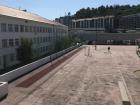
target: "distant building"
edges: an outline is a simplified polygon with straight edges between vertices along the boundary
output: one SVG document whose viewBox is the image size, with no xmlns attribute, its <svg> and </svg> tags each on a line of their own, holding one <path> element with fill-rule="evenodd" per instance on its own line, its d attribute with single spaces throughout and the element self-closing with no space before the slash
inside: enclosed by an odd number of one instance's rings
<svg viewBox="0 0 140 105">
<path fill-rule="evenodd" d="M 128 15 L 126 21 L 124 17 L 106 16 L 99 17 L 87 18 L 82 19 L 72 20 L 72 27 L 71 32 L 70 30 L 71 35 L 77 36 L 83 40 L 89 40 L 91 42 L 99 44 L 136 44 L 137 40 L 140 39 L 140 34 L 138 33 L 134 33 L 134 31 L 132 29 L 139 29 L 139 23 L 140 25 L 139 19 L 139 15 L 136 15 L 134 19 L 134 16 L 130 17 Z M 119 32 L 117 34 L 118 27 L 120 27 L 119 24 L 120 21 L 122 25 L 126 27 L 124 28 L 131 29 L 131 30 L 128 31 L 132 33 Z M 122 20 L 123 19 L 125 20 Z"/>
<path fill-rule="evenodd" d="M 26 11 L 19 10 L 3 6 L 0 6 L 0 69 L 14 65 L 19 63 L 18 59 L 17 58 L 17 51 L 16 49 L 20 46 L 21 38 L 27 38 L 31 40 L 33 44 L 33 49 L 38 52 L 39 55 L 41 56 L 45 54 L 49 53 L 50 49 L 53 45 L 54 42 L 64 36 L 68 35 L 68 27 L 59 23 L 51 21 L 38 15 L 30 13 Z"/>
<path fill-rule="evenodd" d="M 123 15 L 120 19 L 120 20 L 119 24 L 120 22 L 119 28 L 125 30 L 129 32 L 132 32 L 132 29 L 134 33 L 134 30 L 139 31 L 140 31 L 140 12 L 139 14 L 135 14 L 124 16 Z"/>
<path fill-rule="evenodd" d="M 71 28 L 72 26 L 72 16 L 63 16 L 65 17 L 56 18 L 55 21 L 64 25 L 68 26 L 68 28 Z"/>
<path fill-rule="evenodd" d="M 114 30 L 114 16 L 104 16 L 100 17 L 86 18 L 82 19 L 72 20 L 72 29 L 82 30 L 89 31 L 101 31 L 106 32 L 104 31 L 109 32 L 110 32 Z"/>
</svg>

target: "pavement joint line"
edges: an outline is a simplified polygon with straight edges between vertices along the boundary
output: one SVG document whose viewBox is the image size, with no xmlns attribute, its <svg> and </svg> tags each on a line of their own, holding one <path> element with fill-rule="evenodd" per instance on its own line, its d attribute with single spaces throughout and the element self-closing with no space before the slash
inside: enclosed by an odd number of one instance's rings
<svg viewBox="0 0 140 105">
<path fill-rule="evenodd" d="M 59 71 L 57 71 L 54 73 L 46 80 L 39 85 L 38 86 L 35 87 L 37 88 L 35 88 L 30 92 L 29 93 L 28 95 L 27 95 L 23 98 L 17 102 L 16 103 L 15 105 L 19 105 L 20 102 L 24 100 L 28 97 L 29 97 L 29 95 L 33 93 L 35 90 L 41 86 L 40 85 L 41 85 L 48 80 L 52 77 L 52 75 L 54 75 Z M 80 55 L 78 54 L 82 51 L 80 51 L 77 53 L 69 59 L 68 58 L 68 62 L 66 62 L 63 66 L 63 67 L 73 60 L 72 58 L 77 55 Z M 73 52 L 73 51 L 72 50 L 72 52 Z M 71 53 L 71 52 L 70 51 L 70 53 Z M 60 66 L 60 68 L 61 68 L 61 67 Z M 70 71 L 69 70 L 69 72 L 70 72 Z"/>
<path fill-rule="evenodd" d="M 118 76 L 114 74 L 115 75 L 111 74 L 97 74 L 94 76 Z"/>
<path fill-rule="evenodd" d="M 76 50 L 68 54 L 58 61 L 56 59 L 56 62 L 55 62 L 47 68 L 46 68 L 43 70 L 37 73 L 23 81 L 16 86 L 18 87 L 22 87 L 27 88 L 34 84 L 36 82 L 40 79 L 46 75 L 61 64 L 72 56 L 74 55 L 82 49 L 76 49 Z"/>
<path fill-rule="evenodd" d="M 53 91 L 64 82 L 61 82 L 65 80 L 61 80 L 60 82 L 59 80 L 59 84 L 53 88 L 49 94 L 49 95 L 52 94 Z M 74 55 L 78 55 L 80 52 L 80 51 L 76 54 Z M 72 72 L 72 71 L 71 69 L 68 73 Z M 67 75 L 65 75 L 64 78 L 67 79 L 67 78 L 65 78 L 66 76 L 67 77 Z M 73 55 L 73 57 L 74 57 L 74 56 Z"/>
<path fill-rule="evenodd" d="M 124 81 L 118 81 L 118 83 L 121 95 L 122 99 L 122 101 L 123 105 L 131 105 L 130 100 L 127 93 L 125 86 L 123 82 Z"/>
<path fill-rule="evenodd" d="M 131 95 L 129 91 L 124 77 L 121 70 L 119 68 L 118 72 L 120 73 L 121 77 L 122 80 L 124 85 L 129 98 L 131 105 L 135 105 Z M 125 67 L 125 65 L 120 65 L 123 66 Z M 115 63 L 117 64 L 116 61 Z M 120 67 L 119 65 L 118 68 Z M 112 55 L 111 54 L 111 56 L 112 56 Z"/>
<path fill-rule="evenodd" d="M 131 95 L 130 94 L 130 93 L 127 86 L 125 79 L 121 71 L 121 70 L 118 71 L 120 72 L 122 79 L 123 83 L 125 87 L 127 93 L 130 100 L 131 105 L 135 105 Z"/>
</svg>

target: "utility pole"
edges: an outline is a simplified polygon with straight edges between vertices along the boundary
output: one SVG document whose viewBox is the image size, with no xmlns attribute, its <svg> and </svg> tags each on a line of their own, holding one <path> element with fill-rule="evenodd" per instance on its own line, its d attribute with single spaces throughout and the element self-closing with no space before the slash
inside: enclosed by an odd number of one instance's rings
<svg viewBox="0 0 140 105">
<path fill-rule="evenodd" d="M 96 33 L 95 42 L 96 40 L 95 45 L 96 47 L 97 43 L 97 28 L 98 20 L 96 20 Z"/>
</svg>

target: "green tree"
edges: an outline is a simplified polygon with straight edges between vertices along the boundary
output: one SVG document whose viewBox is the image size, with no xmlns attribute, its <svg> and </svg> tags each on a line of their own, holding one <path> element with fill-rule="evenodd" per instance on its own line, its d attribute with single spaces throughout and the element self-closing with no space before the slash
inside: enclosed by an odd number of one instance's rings
<svg viewBox="0 0 140 105">
<path fill-rule="evenodd" d="M 18 59 L 23 63 L 26 63 L 31 61 L 32 59 L 33 61 L 34 55 L 32 47 L 32 43 L 31 40 L 30 40 L 26 38 L 21 38 L 21 44 L 19 48 L 17 50 Z"/>
<path fill-rule="evenodd" d="M 78 44 L 76 43 L 80 42 L 80 39 L 76 37 L 64 36 L 66 37 L 62 37 L 61 40 L 56 41 L 55 45 L 54 46 L 54 51 L 57 52 L 72 46 Z"/>
</svg>

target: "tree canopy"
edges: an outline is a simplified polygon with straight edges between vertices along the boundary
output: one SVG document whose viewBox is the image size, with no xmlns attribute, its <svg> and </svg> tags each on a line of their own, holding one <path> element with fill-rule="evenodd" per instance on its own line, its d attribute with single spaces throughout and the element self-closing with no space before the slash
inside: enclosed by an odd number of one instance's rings
<svg viewBox="0 0 140 105">
<path fill-rule="evenodd" d="M 113 15 L 117 17 L 120 16 L 128 15 L 133 14 L 140 13 L 140 4 L 138 5 L 131 5 L 133 6 L 127 5 L 116 5 L 110 6 L 106 5 L 108 6 L 103 6 L 103 5 L 97 8 L 93 8 L 87 7 L 89 8 L 83 8 L 77 11 L 74 15 L 69 15 L 71 14 L 69 11 L 68 15 L 64 16 L 65 17 L 60 17 L 60 19 L 66 20 L 70 19 L 68 20 L 75 19 L 88 18 L 100 16 Z"/>
<path fill-rule="evenodd" d="M 21 38 L 21 46 L 17 49 L 18 59 L 22 62 L 28 62 L 32 60 L 33 58 L 33 54 L 32 43 L 29 39 L 25 38 Z"/>
<path fill-rule="evenodd" d="M 140 13 L 140 5 L 131 5 L 133 6 L 128 5 L 124 5 L 120 6 L 121 5 L 108 6 L 108 5 L 106 6 L 101 6 L 97 8 L 88 8 L 90 7 L 86 8 L 83 8 L 76 12 L 76 13 L 73 18 L 76 19 L 85 18 L 89 18 L 99 16 L 112 15 L 117 16 L 121 16 L 133 14 Z"/>
</svg>

